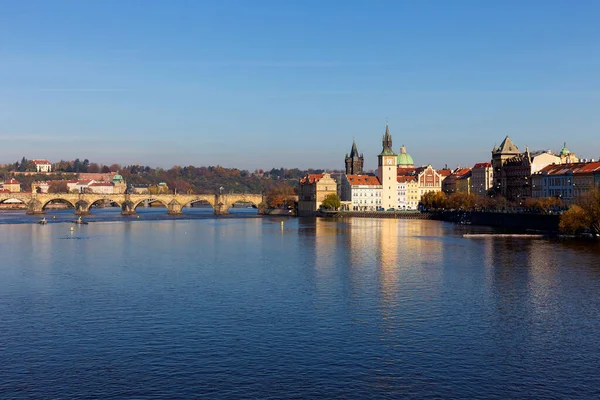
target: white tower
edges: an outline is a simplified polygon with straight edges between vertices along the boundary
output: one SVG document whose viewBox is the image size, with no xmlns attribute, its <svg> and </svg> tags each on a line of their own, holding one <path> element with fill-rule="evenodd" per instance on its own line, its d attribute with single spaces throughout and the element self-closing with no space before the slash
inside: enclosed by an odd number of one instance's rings
<svg viewBox="0 0 600 400">
<path fill-rule="evenodd" d="M 378 178 L 382 186 L 381 201 L 381 207 L 386 210 L 388 209 L 397 207 L 397 168 L 396 166 L 397 156 L 392 149 L 392 138 L 389 132 L 389 128 L 386 122 L 386 129 L 385 134 L 383 137 L 383 147 L 382 151 L 378 156 Z"/>
</svg>

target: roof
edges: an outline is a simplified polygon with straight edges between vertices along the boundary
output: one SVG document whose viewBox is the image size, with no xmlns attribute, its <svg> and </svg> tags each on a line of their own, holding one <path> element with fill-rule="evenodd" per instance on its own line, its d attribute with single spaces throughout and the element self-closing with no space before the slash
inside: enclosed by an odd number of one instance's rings
<svg viewBox="0 0 600 400">
<path fill-rule="evenodd" d="M 585 163 L 580 163 L 558 164 L 552 164 L 545 167 L 536 173 L 538 175 L 542 174 L 547 175 L 555 175 L 576 174 L 595 173 L 600 172 L 600 162 L 589 162 Z"/>
<path fill-rule="evenodd" d="M 13 178 L 9 179 L 9 180 L 4 182 L 5 186 L 7 184 L 20 184 L 20 182 L 19 182 Z"/>
<path fill-rule="evenodd" d="M 515 154 L 520 152 L 518 148 L 507 135 L 500 145 L 501 146 L 496 147 L 493 152 L 498 153 L 511 153 Z"/>
<path fill-rule="evenodd" d="M 401 166 L 402 165 L 414 165 L 414 163 L 412 157 L 406 152 L 406 148 L 403 144 L 400 149 L 400 154 L 398 154 L 397 159 L 397 165 Z"/>
<path fill-rule="evenodd" d="M 416 170 L 416 168 L 414 167 L 408 167 L 398 166 L 397 171 L 397 175 L 400 176 L 405 176 L 414 175 Z"/>
<path fill-rule="evenodd" d="M 559 155 L 564 156 L 571 154 L 567 147 L 566 142 L 564 142 L 564 145 L 559 154 Z"/>
<path fill-rule="evenodd" d="M 445 169 L 440 169 L 436 171 L 439 175 L 446 177 L 452 174 L 452 171 L 450 169 L 444 168 Z"/>
<path fill-rule="evenodd" d="M 102 182 L 94 182 L 96 183 L 92 183 L 90 186 L 96 187 L 100 187 L 100 186 L 104 187 L 106 186 L 111 187 L 113 186 L 112 183 Z"/>
<path fill-rule="evenodd" d="M 398 176 L 397 178 L 397 182 L 407 182 L 416 181 L 416 176 L 412 175 L 413 176 L 404 175 L 406 176 Z"/>
<path fill-rule="evenodd" d="M 371 175 L 346 175 L 347 179 L 351 186 L 352 185 L 369 185 L 374 186 L 381 185 L 380 181 L 379 181 L 378 177 Z"/>
<path fill-rule="evenodd" d="M 35 165 L 51 165 L 51 163 L 47 160 L 40 160 L 34 159 L 36 160 L 32 160 L 32 161 L 34 164 Z"/>
<path fill-rule="evenodd" d="M 483 168 L 487 168 L 491 167 L 491 162 L 484 162 L 480 163 L 476 163 L 473 167 L 473 169 Z"/>
<path fill-rule="evenodd" d="M 457 176 L 460 177 L 467 175 L 472 172 L 470 168 L 456 168 L 458 169 L 454 170 L 452 174 Z"/>
<path fill-rule="evenodd" d="M 323 174 L 309 174 L 300 180 L 300 184 L 302 185 L 307 184 L 313 184 L 319 181 L 323 176 Z"/>
</svg>

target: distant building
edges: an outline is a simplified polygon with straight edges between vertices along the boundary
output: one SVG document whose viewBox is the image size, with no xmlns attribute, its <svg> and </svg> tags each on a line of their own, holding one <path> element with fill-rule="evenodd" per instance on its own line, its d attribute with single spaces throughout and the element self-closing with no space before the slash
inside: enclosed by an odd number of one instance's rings
<svg viewBox="0 0 600 400">
<path fill-rule="evenodd" d="M 457 168 L 448 176 L 443 179 L 442 184 L 442 190 L 447 194 L 452 194 L 458 192 L 466 193 L 470 193 L 471 172 L 471 168 Z"/>
<path fill-rule="evenodd" d="M 560 164 L 560 157 L 546 151 L 530 153 L 528 147 L 525 153 L 518 155 L 506 160 L 501 169 L 502 178 L 501 195 L 512 201 L 520 202 L 532 196 L 532 187 L 531 176 L 545 167 L 554 164 Z"/>
<path fill-rule="evenodd" d="M 3 189 L 11 193 L 16 193 L 21 192 L 21 185 L 16 179 L 12 178 L 0 184 L 0 189 Z"/>
<path fill-rule="evenodd" d="M 89 193 L 102 194 L 113 194 L 115 193 L 114 188 L 115 190 L 115 186 L 111 183 L 105 182 L 94 182 L 88 186 L 88 189 Z"/>
<path fill-rule="evenodd" d="M 484 162 L 482 163 L 478 163 L 474 165 L 471 171 L 471 193 L 482 196 L 486 195 L 493 186 L 493 170 L 491 162 Z"/>
<path fill-rule="evenodd" d="M 569 203 L 599 184 L 598 177 L 600 174 L 600 162 L 577 162 L 579 163 L 556 164 L 547 166 L 532 175 L 532 197 L 536 198 L 557 197 L 566 202 Z"/>
<path fill-rule="evenodd" d="M 560 161 L 561 164 L 574 163 L 576 163 L 580 161 L 578 157 L 577 157 L 575 153 L 571 153 L 567 147 L 566 143 L 565 141 L 563 147 L 559 153 Z"/>
<path fill-rule="evenodd" d="M 47 160 L 34 159 L 32 161 L 35 166 L 38 173 L 47 173 L 51 172 L 52 168 L 52 164 Z"/>
<path fill-rule="evenodd" d="M 356 142 L 354 140 L 353 142 L 350 154 L 346 154 L 345 161 L 345 171 L 346 175 L 358 175 L 362 174 L 364 166 L 364 158 L 363 154 L 359 154 L 357 150 Z"/>
<path fill-rule="evenodd" d="M 114 190 L 113 188 L 115 194 L 122 194 L 126 192 L 127 188 L 127 186 L 124 178 L 117 172 L 118 173 L 113 176 L 111 184 L 114 186 Z"/>
<path fill-rule="evenodd" d="M 398 204 L 397 209 L 402 210 L 417 210 L 420 199 L 419 194 L 419 189 L 416 175 L 406 175 L 397 177 L 398 187 Z"/>
<path fill-rule="evenodd" d="M 510 138 L 507 135 L 499 147 L 494 147 L 492 151 L 492 159 L 493 177 L 494 181 L 493 188 L 497 193 L 506 193 L 506 184 L 505 177 L 502 176 L 502 170 L 507 160 L 521 155 L 519 148 L 514 144 Z"/>
<path fill-rule="evenodd" d="M 341 201 L 346 202 L 350 211 L 375 211 L 381 208 L 381 184 L 376 176 L 370 175 L 345 175 L 342 177 L 341 194 Z"/>
<path fill-rule="evenodd" d="M 337 194 L 337 182 L 327 173 L 321 174 L 308 174 L 300 180 L 298 207 L 298 216 L 314 216 L 321 205 L 326 196 L 330 194 Z"/>
</svg>

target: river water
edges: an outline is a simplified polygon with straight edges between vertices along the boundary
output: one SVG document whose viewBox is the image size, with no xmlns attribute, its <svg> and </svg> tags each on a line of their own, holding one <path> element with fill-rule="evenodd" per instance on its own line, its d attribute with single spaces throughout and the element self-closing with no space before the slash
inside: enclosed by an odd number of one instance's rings
<svg viewBox="0 0 600 400">
<path fill-rule="evenodd" d="M 88 225 L 77 226 L 52 220 L 48 225 L 35 225 L 33 217 L 3 212 L 0 216 L 0 399 L 96 398 L 101 399 L 279 399 L 524 398 L 590 399 L 600 397 L 600 248 L 595 244 L 524 238 L 462 236 L 477 229 L 432 221 L 357 218 L 341 221 L 244 216 L 216 218 L 209 215 L 172 219 L 142 213 L 142 218 L 98 217 Z M 73 217 L 60 214 L 59 221 Z"/>
</svg>

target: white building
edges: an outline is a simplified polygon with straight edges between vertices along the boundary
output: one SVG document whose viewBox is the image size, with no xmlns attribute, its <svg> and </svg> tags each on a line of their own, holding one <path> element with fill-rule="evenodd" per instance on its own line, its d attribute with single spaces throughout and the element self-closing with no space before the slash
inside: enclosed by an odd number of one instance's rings
<svg viewBox="0 0 600 400">
<path fill-rule="evenodd" d="M 381 208 L 381 201 L 382 187 L 377 177 L 372 175 L 344 175 L 342 179 L 341 192 L 341 201 L 347 202 L 350 211 L 376 211 Z"/>
<path fill-rule="evenodd" d="M 51 172 L 52 166 L 52 165 L 48 160 L 44 160 L 34 159 L 32 161 L 36 167 L 36 171 L 42 173 L 46 173 Z"/>
<path fill-rule="evenodd" d="M 88 192 L 98 194 L 114 194 L 114 186 L 112 183 L 104 182 L 94 182 L 88 186 Z"/>
</svg>

